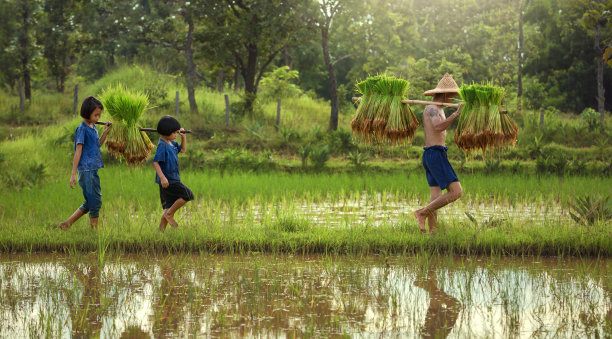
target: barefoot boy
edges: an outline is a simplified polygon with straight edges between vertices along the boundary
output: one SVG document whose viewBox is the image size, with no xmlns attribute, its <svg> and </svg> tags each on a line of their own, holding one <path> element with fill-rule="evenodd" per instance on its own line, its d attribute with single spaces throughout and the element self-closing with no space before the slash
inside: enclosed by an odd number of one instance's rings
<svg viewBox="0 0 612 339">
<path fill-rule="evenodd" d="M 436 231 L 437 210 L 442 207 L 458 199 L 462 194 L 462 188 L 456 175 L 447 158 L 447 147 L 445 147 L 446 130 L 456 118 L 460 115 L 462 106 L 453 114 L 446 118 L 441 105 L 430 104 L 426 106 L 423 115 L 423 122 L 426 145 L 422 160 L 430 190 L 430 201 L 428 205 L 414 212 L 419 227 L 423 233 L 427 233 L 425 226 L 427 220 L 430 234 Z M 459 90 L 458 85 L 447 72 L 440 81 L 435 89 L 427 91 L 423 95 L 434 97 L 432 102 L 451 103 Z M 443 189 L 447 189 L 446 193 L 442 194 Z"/>
<path fill-rule="evenodd" d="M 163 232 L 168 223 L 174 227 L 178 227 L 178 223 L 174 220 L 174 213 L 187 202 L 194 199 L 193 192 L 181 182 L 179 174 L 178 157 L 178 153 L 185 153 L 186 149 L 186 136 L 183 129 L 175 118 L 169 116 L 165 116 L 160 119 L 157 126 L 157 130 L 160 135 L 159 141 L 153 161 L 153 165 L 156 171 L 155 183 L 159 184 L 161 201 L 164 211 L 160 221 L 159 230 Z M 181 145 L 174 141 L 179 133 L 181 136 Z"/>
</svg>

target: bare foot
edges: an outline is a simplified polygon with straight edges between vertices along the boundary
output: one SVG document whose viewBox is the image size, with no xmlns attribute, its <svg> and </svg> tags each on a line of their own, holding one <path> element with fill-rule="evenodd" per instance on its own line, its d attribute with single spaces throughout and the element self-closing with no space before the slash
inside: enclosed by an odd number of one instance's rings
<svg viewBox="0 0 612 339">
<path fill-rule="evenodd" d="M 161 223 L 158 230 L 163 233 L 165 231 L 166 225 L 161 225 Z"/>
<path fill-rule="evenodd" d="M 67 222 L 62 222 L 59 224 L 59 228 L 62 230 L 67 230 L 71 225 Z"/>
<path fill-rule="evenodd" d="M 424 215 L 420 212 L 422 210 L 417 210 L 413 212 L 418 222 L 418 226 L 422 233 L 427 234 L 427 231 L 425 227 L 426 220 L 426 216 Z"/>
<path fill-rule="evenodd" d="M 172 227 L 178 227 L 178 223 L 176 221 L 173 217 L 173 215 L 165 214 L 164 213 L 164 217 L 167 221 Z"/>
</svg>

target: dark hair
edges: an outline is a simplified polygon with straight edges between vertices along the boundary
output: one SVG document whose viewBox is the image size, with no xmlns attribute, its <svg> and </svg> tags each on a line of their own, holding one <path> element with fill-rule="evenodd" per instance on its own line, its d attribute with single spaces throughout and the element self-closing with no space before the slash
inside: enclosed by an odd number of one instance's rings
<svg viewBox="0 0 612 339">
<path fill-rule="evenodd" d="M 80 116 L 84 118 L 85 119 L 90 119 L 92 113 L 98 108 L 103 111 L 103 104 L 96 98 L 92 96 L 89 96 L 83 100 L 81 107 Z"/>
<path fill-rule="evenodd" d="M 173 117 L 169 116 L 163 116 L 159 121 L 156 128 L 158 133 L 164 136 L 168 136 L 172 134 L 174 132 L 180 130 L 181 126 L 177 119 Z"/>
</svg>

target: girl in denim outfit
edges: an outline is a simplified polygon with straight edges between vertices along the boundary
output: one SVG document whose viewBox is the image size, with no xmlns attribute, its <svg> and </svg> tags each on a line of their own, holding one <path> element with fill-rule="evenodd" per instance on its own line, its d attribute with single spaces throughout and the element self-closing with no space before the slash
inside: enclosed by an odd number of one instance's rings
<svg viewBox="0 0 612 339">
<path fill-rule="evenodd" d="M 70 180 L 70 186 L 73 190 L 77 180 L 77 170 L 78 172 L 78 182 L 81 187 L 85 201 L 68 219 L 58 225 L 62 229 L 67 229 L 76 221 L 85 214 L 89 213 L 91 228 L 97 228 L 98 224 L 99 211 L 101 206 L 101 193 L 100 180 L 97 170 L 104 167 L 101 157 L 100 148 L 104 142 L 109 130 L 110 122 L 106 123 L 102 136 L 99 138 L 95 123 L 99 121 L 103 107 L 102 103 L 93 96 L 89 96 L 82 102 L 80 114 L 83 119 L 82 123 L 78 127 L 75 133 L 75 153 L 73 161 L 72 172 Z"/>
</svg>

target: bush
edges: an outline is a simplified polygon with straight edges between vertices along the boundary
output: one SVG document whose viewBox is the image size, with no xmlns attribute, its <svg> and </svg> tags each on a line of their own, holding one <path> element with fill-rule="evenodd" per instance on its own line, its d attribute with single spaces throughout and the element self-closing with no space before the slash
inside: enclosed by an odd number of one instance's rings
<svg viewBox="0 0 612 339">
<path fill-rule="evenodd" d="M 330 134 L 330 140 L 331 150 L 335 153 L 343 154 L 347 153 L 356 149 L 356 145 L 353 141 L 351 132 L 345 129 L 339 129 L 334 131 Z"/>
<path fill-rule="evenodd" d="M 320 169 L 324 167 L 326 163 L 329 159 L 330 154 L 328 145 L 326 145 L 319 147 L 315 147 L 311 152 L 311 159 L 314 167 L 318 169 Z"/>
</svg>

